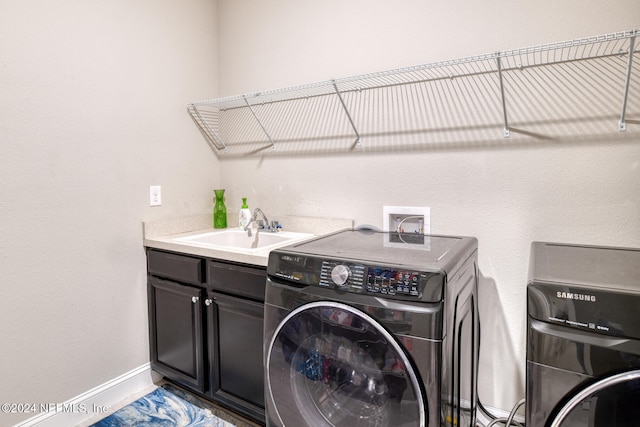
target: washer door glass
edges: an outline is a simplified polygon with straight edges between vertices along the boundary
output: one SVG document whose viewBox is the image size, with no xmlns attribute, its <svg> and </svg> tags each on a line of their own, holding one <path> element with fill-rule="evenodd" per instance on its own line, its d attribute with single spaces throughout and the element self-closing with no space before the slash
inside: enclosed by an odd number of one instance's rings
<svg viewBox="0 0 640 427">
<path fill-rule="evenodd" d="M 615 375 L 601 379 L 580 390 L 563 405 L 548 425 L 552 427 L 634 427 L 640 425 L 640 369 Z"/>
<path fill-rule="evenodd" d="M 276 414 L 269 414 L 273 418 L 277 417 L 283 426 L 367 426 L 426 426 L 425 405 L 416 372 L 405 350 L 395 337 L 366 313 L 345 304 L 329 302 L 315 302 L 299 307 L 293 311 L 279 324 L 267 349 L 267 388 L 274 402 Z"/>
</svg>

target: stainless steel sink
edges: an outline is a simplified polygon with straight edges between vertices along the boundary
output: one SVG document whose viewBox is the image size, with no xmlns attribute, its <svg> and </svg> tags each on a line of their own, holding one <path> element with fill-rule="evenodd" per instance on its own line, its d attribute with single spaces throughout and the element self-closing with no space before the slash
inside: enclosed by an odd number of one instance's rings
<svg viewBox="0 0 640 427">
<path fill-rule="evenodd" d="M 313 237 L 313 234 L 292 232 L 279 232 L 275 233 L 267 231 L 254 231 L 250 237 L 246 231 L 237 228 L 207 232 L 173 239 L 178 242 L 192 244 L 197 246 L 223 250 L 229 250 L 245 252 L 252 252 L 274 248 L 298 241 Z"/>
</svg>

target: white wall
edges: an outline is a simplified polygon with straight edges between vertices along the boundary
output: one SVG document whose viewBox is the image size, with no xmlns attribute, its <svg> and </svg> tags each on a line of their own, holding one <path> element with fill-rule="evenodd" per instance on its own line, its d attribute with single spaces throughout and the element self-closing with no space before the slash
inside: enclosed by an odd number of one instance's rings
<svg viewBox="0 0 640 427">
<path fill-rule="evenodd" d="M 640 247 L 640 150 L 634 124 L 626 134 L 608 133 L 592 138 L 566 138 L 510 146 L 499 137 L 482 145 L 429 145 L 419 151 L 287 156 L 269 155 L 219 161 L 196 130 L 183 107 L 190 101 L 297 84 L 639 27 L 640 14 L 635 1 L 452 2 L 335 0 L 321 2 L 222 0 L 207 0 L 61 1 L 53 2 L 0 0 L 0 273 L 3 295 L 0 301 L 0 402 L 61 403 L 148 361 L 145 267 L 140 221 L 211 211 L 211 188 L 226 187 L 228 209 L 238 209 L 241 196 L 270 213 L 353 217 L 359 223 L 381 224 L 382 204 L 431 206 L 434 232 L 471 235 L 479 237 L 484 338 L 480 394 L 485 403 L 507 409 L 524 394 L 524 296 L 529 242 L 537 239 Z M 148 186 L 163 185 L 163 207 L 148 207 Z M 392 164 L 414 166 L 409 187 L 404 169 L 387 167 Z M 1 425 L 29 417 L 0 414 Z"/>
<path fill-rule="evenodd" d="M 212 189 L 218 185 L 218 162 L 185 112 L 187 102 L 217 95 L 216 2 L 209 0 L 171 1 L 167 0 L 27 1 L 0 0 L 0 259 L 0 379 L 0 403 L 62 403 L 149 361 L 145 267 L 141 223 L 145 220 L 201 213 L 211 209 Z M 163 207 L 149 208 L 149 188 L 153 184 L 163 186 Z M 35 414 L 0 414 L 0 425 L 10 425 Z"/>
<path fill-rule="evenodd" d="M 526 338 L 525 295 L 530 242 L 539 240 L 640 247 L 640 150 L 638 96 L 636 91 L 630 118 L 637 120 L 626 133 L 618 133 L 615 114 L 601 123 L 586 123 L 575 132 L 576 123 L 560 123 L 544 138 L 516 135 L 504 141 L 498 127 L 493 141 L 448 144 L 450 134 L 419 149 L 370 152 L 364 147 L 351 153 L 299 154 L 280 155 L 275 151 L 244 157 L 221 157 L 221 183 L 227 190 L 227 207 L 238 210 L 241 197 L 247 197 L 250 207 L 261 207 L 268 215 L 287 214 L 351 217 L 359 224 L 382 225 L 382 205 L 431 206 L 433 233 L 477 236 L 479 240 L 481 311 L 483 326 L 479 396 L 485 404 L 507 410 L 524 395 L 525 342 Z M 404 0 L 395 2 L 378 0 L 303 2 L 292 0 L 253 1 L 243 0 L 219 0 L 219 43 L 220 96 L 234 95 L 479 54 L 637 28 L 640 24 L 640 11 L 635 0 L 613 1 L 587 0 L 527 2 L 523 1 L 461 2 Z M 521 114 L 541 109 L 534 103 L 523 103 Z M 582 110 L 577 100 L 568 105 Z"/>
</svg>

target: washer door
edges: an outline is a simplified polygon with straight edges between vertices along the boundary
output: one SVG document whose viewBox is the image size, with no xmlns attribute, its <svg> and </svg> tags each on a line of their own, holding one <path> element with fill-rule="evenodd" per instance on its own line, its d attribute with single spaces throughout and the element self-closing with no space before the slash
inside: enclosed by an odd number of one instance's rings
<svg viewBox="0 0 640 427">
<path fill-rule="evenodd" d="M 266 370 L 267 389 L 274 404 L 273 412 L 267 416 L 284 426 L 340 427 L 373 426 L 423 426 L 427 424 L 424 401 L 416 371 L 406 351 L 393 335 L 366 313 L 345 304 L 322 301 L 303 305 L 288 314 L 278 326 L 267 349 Z"/>
<path fill-rule="evenodd" d="M 634 427 L 640 425 L 640 370 L 634 370 L 599 379 L 576 393 L 566 402 L 561 406 L 555 416 L 551 418 L 547 426 L 554 427 Z"/>
</svg>

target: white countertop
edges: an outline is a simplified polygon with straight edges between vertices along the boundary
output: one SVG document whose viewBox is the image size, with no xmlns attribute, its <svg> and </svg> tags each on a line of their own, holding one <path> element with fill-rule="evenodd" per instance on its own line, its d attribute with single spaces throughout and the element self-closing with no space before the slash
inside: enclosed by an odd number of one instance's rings
<svg viewBox="0 0 640 427">
<path fill-rule="evenodd" d="M 243 263 L 260 266 L 267 266 L 268 256 L 273 247 L 267 249 L 246 251 L 238 250 L 222 250 L 198 246 L 190 243 L 175 240 L 176 238 L 216 231 L 222 231 L 226 229 L 217 230 L 212 228 L 212 214 L 203 214 L 203 215 L 175 218 L 150 222 L 143 222 L 143 245 L 147 247 Z M 309 217 L 279 216 L 278 219 L 285 231 L 308 233 L 317 236 L 353 227 L 353 220 L 341 218 L 325 218 Z M 287 242 L 279 246 L 287 246 Z"/>
</svg>

